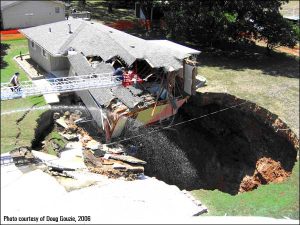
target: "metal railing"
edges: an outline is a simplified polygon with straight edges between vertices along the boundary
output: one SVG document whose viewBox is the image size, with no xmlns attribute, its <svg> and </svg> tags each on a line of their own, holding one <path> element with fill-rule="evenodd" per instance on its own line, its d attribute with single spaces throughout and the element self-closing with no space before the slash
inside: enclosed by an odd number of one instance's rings
<svg viewBox="0 0 300 225">
<path fill-rule="evenodd" d="M 96 74 L 77 76 L 66 77 L 56 78 L 44 79 L 33 81 L 28 81 L 22 82 L 18 88 L 10 86 L 10 83 L 1 83 L 1 100 L 5 100 L 18 98 L 30 96 L 47 94 L 62 93 L 84 90 L 87 90 L 93 88 L 109 87 L 113 87 L 121 85 L 122 83 L 118 78 L 109 73 L 104 74 Z"/>
</svg>

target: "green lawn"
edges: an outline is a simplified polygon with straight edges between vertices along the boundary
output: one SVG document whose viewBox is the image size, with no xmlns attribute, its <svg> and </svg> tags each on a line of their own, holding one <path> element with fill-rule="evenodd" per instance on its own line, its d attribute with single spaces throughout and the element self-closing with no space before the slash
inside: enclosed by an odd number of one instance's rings
<svg viewBox="0 0 300 225">
<path fill-rule="evenodd" d="M 225 92 L 256 103 L 274 113 L 275 113 L 288 124 L 299 137 L 299 58 L 294 56 L 288 56 L 283 53 L 275 53 L 270 57 L 263 55 L 264 48 L 258 48 L 254 57 L 244 57 L 241 55 L 234 56 L 203 53 L 200 58 L 200 66 L 197 72 L 207 78 L 208 86 L 199 89 L 200 92 Z"/>
<path fill-rule="evenodd" d="M 203 53 L 200 57 L 200 67 L 197 72 L 207 78 L 208 86 L 198 89 L 199 92 L 225 92 L 252 101 L 278 115 L 286 122 L 299 137 L 299 58 L 286 55 L 282 53 L 273 53 L 273 56 L 268 57 L 263 54 L 264 49 L 258 48 L 253 48 L 253 52 L 246 57 L 243 53 L 235 54 L 232 52 L 227 53 Z M 205 215 L 225 215 L 232 216 L 236 215 L 243 216 L 268 216 L 278 218 L 282 218 L 285 216 L 295 219 L 299 219 L 299 161 L 296 161 L 291 177 L 286 182 L 279 184 L 264 185 L 251 192 L 241 194 L 234 196 L 216 190 L 212 191 L 204 190 L 196 190 L 192 192 L 204 204 L 208 206 L 209 213 Z"/>
<path fill-rule="evenodd" d="M 35 97 L 30 97 L 18 99 L 13 100 L 1 101 L 1 113 L 5 113 L 16 110 L 25 110 L 21 112 L 13 112 L 9 114 L 1 115 L 1 153 L 7 152 L 18 146 L 31 145 L 31 142 L 34 137 L 34 130 L 37 124 L 36 121 L 44 110 L 38 110 L 34 111 L 29 109 L 32 107 L 37 107 L 42 106 L 46 104 L 43 96 L 33 96 Z M 25 73 L 18 65 L 13 59 L 14 56 L 19 55 L 19 52 L 25 53 L 28 52 L 27 40 L 14 40 L 12 41 L 5 41 L 1 42 L 1 46 L 3 43 L 7 49 L 6 48 L 5 53 L 1 51 L 1 56 L 7 64 L 1 68 L 1 82 L 8 82 L 10 78 L 15 71 L 20 71 L 20 81 L 28 80 L 28 79 Z"/>
<path fill-rule="evenodd" d="M 242 216 L 265 216 L 277 218 L 283 218 L 284 216 L 295 219 L 299 219 L 299 162 L 297 162 L 293 170 L 292 176 L 285 182 L 278 184 L 273 184 L 261 186 L 256 190 L 234 196 L 216 190 L 212 191 L 206 190 L 198 190 L 191 192 L 195 197 L 200 199 L 202 203 L 208 207 L 209 213 L 204 215 L 211 216 L 211 215 L 224 216 L 226 213 L 228 217 L 237 215 Z"/>
<path fill-rule="evenodd" d="M 5 82 L 9 82 L 9 81 L 11 77 L 16 71 L 20 72 L 20 80 L 28 80 L 28 79 L 25 73 L 18 65 L 14 60 L 13 57 L 20 54 L 20 50 L 23 54 L 28 53 L 28 50 L 27 39 L 21 39 L 21 40 L 1 41 L 1 48 L 7 49 L 5 50 L 7 55 L 4 55 L 3 59 L 7 64 L 8 65 L 1 66 L 1 83 Z M 2 50 L 1 53 L 2 55 Z"/>
</svg>

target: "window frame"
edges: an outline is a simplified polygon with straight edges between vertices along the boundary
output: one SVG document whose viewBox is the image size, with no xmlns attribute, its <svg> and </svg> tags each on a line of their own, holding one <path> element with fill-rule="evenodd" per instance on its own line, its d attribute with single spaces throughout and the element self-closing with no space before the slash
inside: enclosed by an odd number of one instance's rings
<svg viewBox="0 0 300 225">
<path fill-rule="evenodd" d="M 46 50 L 42 48 L 41 51 L 42 56 L 46 58 L 48 58 L 48 54 Z"/>
<path fill-rule="evenodd" d="M 30 40 L 30 45 L 32 49 L 36 49 L 36 45 L 34 41 Z"/>
<path fill-rule="evenodd" d="M 55 13 L 58 14 L 60 13 L 60 7 L 55 7 Z"/>
</svg>

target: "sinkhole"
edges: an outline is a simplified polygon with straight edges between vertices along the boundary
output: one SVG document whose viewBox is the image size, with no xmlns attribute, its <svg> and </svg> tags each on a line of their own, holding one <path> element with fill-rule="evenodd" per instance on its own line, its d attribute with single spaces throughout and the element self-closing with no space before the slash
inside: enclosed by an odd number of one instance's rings
<svg viewBox="0 0 300 225">
<path fill-rule="evenodd" d="M 250 102 L 223 111 L 223 109 L 240 104 L 246 101 L 224 93 L 208 93 L 194 95 L 177 113 L 173 125 L 204 115 L 209 115 L 196 120 L 178 125 L 156 132 L 150 127 L 138 133 L 145 132 L 145 135 L 128 141 L 125 145 L 134 145 L 139 147 L 135 156 L 148 162 L 145 166 L 145 175 L 153 176 L 170 184 L 176 185 L 181 189 L 191 190 L 200 189 L 218 190 L 234 195 L 238 193 L 252 190 L 263 184 L 274 182 L 282 182 L 290 175 L 295 162 L 299 148 L 299 141 L 297 137 L 278 116 Z M 213 113 L 220 110 L 220 113 Z"/>
<path fill-rule="evenodd" d="M 176 185 L 181 189 L 192 190 L 198 189 L 219 190 L 234 195 L 241 192 L 250 191 L 256 188 L 260 185 L 275 182 L 281 182 L 290 176 L 299 151 L 299 140 L 295 133 L 276 115 L 253 103 L 249 102 L 242 104 L 245 100 L 223 93 L 198 93 L 192 97 L 179 110 L 175 117 L 163 124 L 158 124 L 132 131 L 128 130 L 125 134 L 125 137 L 139 136 L 128 141 L 122 143 L 125 147 L 136 146 L 138 150 L 133 156 L 146 161 L 145 170 L 146 175 L 157 178 L 169 184 Z M 35 139 L 32 143 L 32 149 L 41 148 L 41 143 L 44 139 L 53 129 L 53 113 L 58 110 L 53 109 L 42 115 L 38 122 Z M 100 137 L 99 129 L 92 124 L 85 123 L 83 128 L 87 130 L 91 136 L 103 142 L 106 138 Z M 180 123 L 197 117 L 202 117 L 187 123 Z M 88 112 L 83 112 L 83 116 L 89 118 Z M 171 121 L 173 126 L 165 128 Z M 67 105 L 66 109 L 72 111 Z M 62 114 L 64 110 L 60 110 Z"/>
</svg>

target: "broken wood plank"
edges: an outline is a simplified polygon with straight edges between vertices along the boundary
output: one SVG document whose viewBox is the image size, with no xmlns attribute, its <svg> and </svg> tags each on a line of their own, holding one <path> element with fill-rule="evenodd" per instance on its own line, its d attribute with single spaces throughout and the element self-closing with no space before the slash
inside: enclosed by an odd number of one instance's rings
<svg viewBox="0 0 300 225">
<path fill-rule="evenodd" d="M 83 151 L 84 159 L 86 160 L 96 167 L 102 167 L 102 160 L 100 158 L 96 158 L 90 151 L 85 151 L 87 150 Z"/>
<path fill-rule="evenodd" d="M 144 161 L 131 156 L 125 155 L 120 155 L 112 154 L 108 156 L 110 157 L 109 158 L 115 159 L 118 160 L 125 162 L 131 163 L 134 164 L 139 164 L 143 165 L 147 163 Z"/>
</svg>

